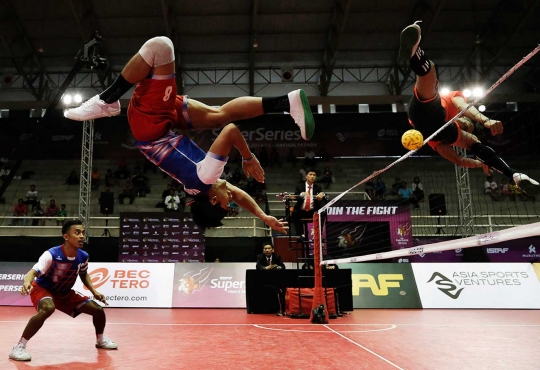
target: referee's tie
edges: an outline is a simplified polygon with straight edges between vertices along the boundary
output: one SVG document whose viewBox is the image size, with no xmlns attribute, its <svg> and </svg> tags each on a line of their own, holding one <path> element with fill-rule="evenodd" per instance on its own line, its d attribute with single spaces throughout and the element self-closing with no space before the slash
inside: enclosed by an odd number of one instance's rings
<svg viewBox="0 0 540 370">
<path fill-rule="evenodd" d="M 308 185 L 307 197 L 306 195 L 306 197 L 304 210 L 307 211 L 309 211 L 311 207 L 311 193 L 312 185 Z"/>
<path fill-rule="evenodd" d="M 267 258 L 267 265 L 270 266 L 271 262 L 271 260 L 268 256 Z"/>
</svg>

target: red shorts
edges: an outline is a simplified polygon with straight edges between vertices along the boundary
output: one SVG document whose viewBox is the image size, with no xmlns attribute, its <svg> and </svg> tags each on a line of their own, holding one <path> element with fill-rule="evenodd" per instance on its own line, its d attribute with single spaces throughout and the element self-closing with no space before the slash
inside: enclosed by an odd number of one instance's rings
<svg viewBox="0 0 540 370">
<path fill-rule="evenodd" d="M 156 140 L 167 134 L 173 128 L 186 129 L 191 129 L 191 123 L 187 114 L 187 96 L 180 96 L 176 95 L 176 83 L 175 78 L 163 79 L 148 78 L 137 85 L 129 104 L 128 111 L 128 119 L 134 138 L 138 141 L 151 141 Z"/>
<path fill-rule="evenodd" d="M 78 292 L 71 290 L 65 295 L 54 294 L 33 282 L 32 284 L 33 288 L 30 292 L 30 298 L 36 310 L 38 310 L 39 303 L 45 298 L 52 298 L 56 309 L 69 315 L 75 317 L 79 315 L 78 309 L 82 306 L 90 301 L 90 298 Z"/>
</svg>

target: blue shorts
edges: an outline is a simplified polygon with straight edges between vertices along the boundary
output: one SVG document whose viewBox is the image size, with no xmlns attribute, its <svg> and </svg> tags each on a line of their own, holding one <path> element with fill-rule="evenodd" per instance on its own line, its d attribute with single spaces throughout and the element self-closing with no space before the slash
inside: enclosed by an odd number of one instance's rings
<svg viewBox="0 0 540 370">
<path fill-rule="evenodd" d="M 157 140 L 145 142 L 137 142 L 138 148 L 149 160 L 174 179 L 185 186 L 185 192 L 192 195 L 196 195 L 201 193 L 205 194 L 220 177 L 229 157 L 220 156 L 210 152 L 206 153 L 195 144 L 192 140 L 185 136 L 177 134 L 171 131 L 163 137 Z"/>
</svg>

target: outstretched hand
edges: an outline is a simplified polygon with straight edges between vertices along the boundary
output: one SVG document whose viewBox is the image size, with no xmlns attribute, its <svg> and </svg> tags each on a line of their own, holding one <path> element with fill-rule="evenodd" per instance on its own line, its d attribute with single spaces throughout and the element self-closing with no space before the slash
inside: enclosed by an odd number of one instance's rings
<svg viewBox="0 0 540 370">
<path fill-rule="evenodd" d="M 242 162 L 242 167 L 245 175 L 248 179 L 251 175 L 257 181 L 261 183 L 265 182 L 264 181 L 264 171 L 259 162 L 257 158 L 253 155 L 253 159 L 251 161 L 247 162 Z"/>
<path fill-rule="evenodd" d="M 286 235 L 287 234 L 287 230 L 289 230 L 288 223 L 282 219 L 279 219 L 279 220 L 272 216 L 267 216 L 264 218 L 264 222 L 270 227 L 274 230 L 278 231 Z"/>
<path fill-rule="evenodd" d="M 31 283 L 23 283 L 23 285 L 21 291 L 21 295 L 27 295 L 29 294 L 33 287 Z"/>
<path fill-rule="evenodd" d="M 494 137 L 494 135 L 502 134 L 503 132 L 503 126 L 501 121 L 493 120 L 491 119 L 485 122 L 484 123 L 484 127 L 490 129 L 491 133 Z"/>
<path fill-rule="evenodd" d="M 104 295 L 100 293 L 96 292 L 95 291 L 94 297 L 96 300 L 102 303 L 107 306 L 108 306 L 108 304 L 106 300 Z"/>
</svg>

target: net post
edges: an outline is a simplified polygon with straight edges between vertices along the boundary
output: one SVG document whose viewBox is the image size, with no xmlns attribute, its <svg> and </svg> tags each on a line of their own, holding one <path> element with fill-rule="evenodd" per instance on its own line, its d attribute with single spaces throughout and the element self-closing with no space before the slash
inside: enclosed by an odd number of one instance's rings
<svg viewBox="0 0 540 370">
<path fill-rule="evenodd" d="M 314 282 L 313 303 L 310 316 L 310 321 L 313 323 L 327 324 L 329 319 L 324 290 L 322 280 L 321 251 L 322 251 L 320 223 L 320 215 L 316 212 L 313 217 L 314 250 L 314 269 L 315 277 Z M 324 309 L 324 315 L 320 308 L 322 305 Z"/>
</svg>

